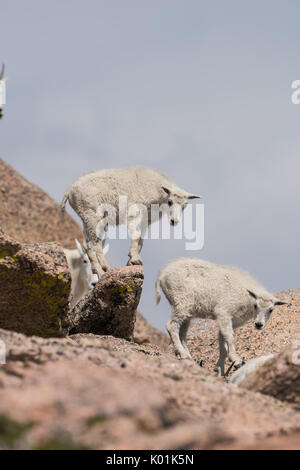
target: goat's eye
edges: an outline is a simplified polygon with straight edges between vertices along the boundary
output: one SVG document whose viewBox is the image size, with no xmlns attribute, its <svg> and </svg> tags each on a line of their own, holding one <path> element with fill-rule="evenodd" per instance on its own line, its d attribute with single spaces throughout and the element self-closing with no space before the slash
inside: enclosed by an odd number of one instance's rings
<svg viewBox="0 0 300 470">
<path fill-rule="evenodd" d="M 85 263 L 83 264 L 87 264 L 87 260 L 82 261 Z"/>
<path fill-rule="evenodd" d="M 257 304 L 254 304 L 254 309 L 257 310 Z"/>
<path fill-rule="evenodd" d="M 168 204 L 169 207 L 173 205 L 173 201 L 170 200 L 169 199 Z"/>
</svg>

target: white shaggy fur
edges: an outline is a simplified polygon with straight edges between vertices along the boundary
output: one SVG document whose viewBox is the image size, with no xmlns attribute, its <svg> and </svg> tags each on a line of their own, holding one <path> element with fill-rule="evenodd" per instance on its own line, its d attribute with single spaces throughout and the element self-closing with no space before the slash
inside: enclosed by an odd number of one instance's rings
<svg viewBox="0 0 300 470">
<path fill-rule="evenodd" d="M 262 329 L 267 321 L 275 305 L 286 303 L 279 300 L 269 293 L 253 278 L 247 273 L 236 268 L 217 265 L 203 260 L 191 258 L 180 258 L 172 262 L 162 269 L 156 281 L 156 293 L 157 303 L 160 299 L 160 288 L 162 289 L 173 310 L 172 315 L 166 326 L 175 349 L 175 353 L 183 359 L 191 357 L 186 342 L 186 336 L 190 321 L 192 317 L 209 318 L 217 321 L 219 328 L 219 357 L 217 368 L 220 375 L 224 375 L 224 366 L 227 353 L 235 368 L 243 366 L 243 360 L 238 357 L 234 345 L 234 330 L 253 318 L 256 328 Z"/>
<path fill-rule="evenodd" d="M 95 286 L 98 280 L 98 276 L 92 273 L 91 264 L 86 251 L 84 247 L 77 240 L 75 240 L 77 248 L 73 250 L 64 249 L 65 255 L 67 259 L 68 264 L 71 275 L 71 291 L 72 295 L 71 308 L 73 308 L 83 296 L 87 294 L 87 292 Z M 110 245 L 104 246 L 103 252 L 107 253 Z"/>
<path fill-rule="evenodd" d="M 4 74 L 5 68 L 3 63 L 2 68 L 0 74 L 0 120 L 2 117 L 2 107 L 5 103 L 5 90 L 6 78 L 4 78 Z"/>
<path fill-rule="evenodd" d="M 265 355 L 252 359 L 249 361 L 244 365 L 233 373 L 228 382 L 229 383 L 237 385 L 240 385 L 251 372 L 253 372 L 266 362 L 274 357 L 273 353 L 268 355 Z"/>
<path fill-rule="evenodd" d="M 67 201 L 83 221 L 85 235 L 87 242 L 87 249 L 93 271 L 100 275 L 104 271 L 108 270 L 109 266 L 103 254 L 101 240 L 109 225 L 125 223 L 129 226 L 136 226 L 140 232 L 135 236 L 131 236 L 131 241 L 128 265 L 142 264 L 140 253 L 143 243 L 143 236 L 148 225 L 161 217 L 162 213 L 152 214 L 150 222 L 151 206 L 164 204 L 168 210 L 170 223 L 174 225 L 179 222 L 180 215 L 185 206 L 188 199 L 199 197 L 188 193 L 179 187 L 167 177 L 152 169 L 143 167 L 136 167 L 124 169 L 108 169 L 91 172 L 78 178 L 65 193 L 61 206 L 63 212 Z M 125 220 L 119 220 L 123 215 L 119 213 L 119 197 L 127 197 L 128 212 L 125 216 Z M 99 213 L 99 208 L 106 204 L 114 209 L 114 218 L 109 214 Z M 139 205 L 143 205 L 146 211 L 143 215 Z"/>
</svg>

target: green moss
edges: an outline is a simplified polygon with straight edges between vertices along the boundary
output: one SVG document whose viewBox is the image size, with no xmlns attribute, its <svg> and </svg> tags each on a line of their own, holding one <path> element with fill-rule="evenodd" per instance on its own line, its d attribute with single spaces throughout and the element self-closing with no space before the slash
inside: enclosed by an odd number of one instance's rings
<svg viewBox="0 0 300 470">
<path fill-rule="evenodd" d="M 11 252 L 7 251 L 9 250 L 4 249 L 0 251 L 0 260 L 5 258 L 8 257 L 11 261 L 15 262 L 19 260 L 18 259 L 17 256 L 11 256 Z"/>
<path fill-rule="evenodd" d="M 34 272 L 31 276 L 24 280 L 24 285 L 28 288 L 27 293 L 26 305 L 29 306 L 41 302 L 46 303 L 47 306 L 50 312 L 57 313 L 61 310 L 61 308 L 66 302 L 70 287 L 69 283 L 62 284 L 60 276 L 54 277 L 42 272 Z"/>
<path fill-rule="evenodd" d="M 84 445 L 77 443 L 74 442 L 69 436 L 62 434 L 57 434 L 50 439 L 34 447 L 33 450 L 91 450 L 90 448 Z"/>
<path fill-rule="evenodd" d="M 134 292 L 136 290 L 135 285 L 129 282 L 128 283 L 123 285 L 119 287 L 119 293 L 121 297 L 123 297 L 129 292 Z"/>
<path fill-rule="evenodd" d="M 92 427 L 99 424 L 102 424 L 107 421 L 107 420 L 106 416 L 102 415 L 97 415 L 90 417 L 87 421 L 87 423 L 88 427 Z"/>
<path fill-rule="evenodd" d="M 10 254 L 8 250 L 1 250 L 0 253 L 0 259 L 7 258 L 5 257 L 10 256 Z"/>
<path fill-rule="evenodd" d="M 12 446 L 30 429 L 32 428 L 33 424 L 32 422 L 23 423 L 19 423 L 13 420 L 2 414 L 0 414 L 0 440 L 4 441 L 7 445 Z"/>
</svg>

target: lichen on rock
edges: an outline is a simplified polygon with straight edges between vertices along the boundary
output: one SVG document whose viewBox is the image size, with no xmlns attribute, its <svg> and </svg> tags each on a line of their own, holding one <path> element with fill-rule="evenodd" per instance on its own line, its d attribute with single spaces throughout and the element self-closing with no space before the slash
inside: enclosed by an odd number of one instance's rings
<svg viewBox="0 0 300 470">
<path fill-rule="evenodd" d="M 0 327 L 30 335 L 36 335 L 45 337 L 56 336 L 63 336 L 67 334 L 70 326 L 69 317 L 69 302 L 71 279 L 63 249 L 55 243 L 49 243 L 29 245 L 22 245 L 0 232 L 0 276 L 1 280 L 0 289 Z"/>
</svg>

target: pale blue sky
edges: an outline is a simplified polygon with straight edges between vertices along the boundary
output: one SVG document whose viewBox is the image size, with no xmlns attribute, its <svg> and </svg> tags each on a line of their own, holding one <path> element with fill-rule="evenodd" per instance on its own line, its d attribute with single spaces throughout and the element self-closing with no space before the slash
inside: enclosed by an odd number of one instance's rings
<svg viewBox="0 0 300 470">
<path fill-rule="evenodd" d="M 272 291 L 299 287 L 298 275 L 300 262 L 298 205 L 299 197 L 300 106 L 291 104 L 291 82 L 300 78 L 299 2 L 290 0 L 235 1 L 167 0 L 86 0 L 0 1 L 1 13 L 0 46 L 0 62 L 5 61 L 8 79 L 5 115 L 0 124 L 0 155 L 31 181 L 37 184 L 58 201 L 69 184 L 82 173 L 99 168 L 138 165 L 151 166 L 169 175 L 188 191 L 204 194 L 205 212 L 205 248 L 195 255 L 220 263 L 237 265 L 252 272 Z M 154 282 L 158 270 L 174 257 L 187 255 L 183 241 L 146 241 L 142 253 L 145 271 L 145 284 L 140 309 L 153 324 L 162 329 L 171 311 L 165 300 L 158 308 L 154 302 Z M 128 243 L 113 241 L 108 259 L 113 265 L 126 264 Z"/>
</svg>

